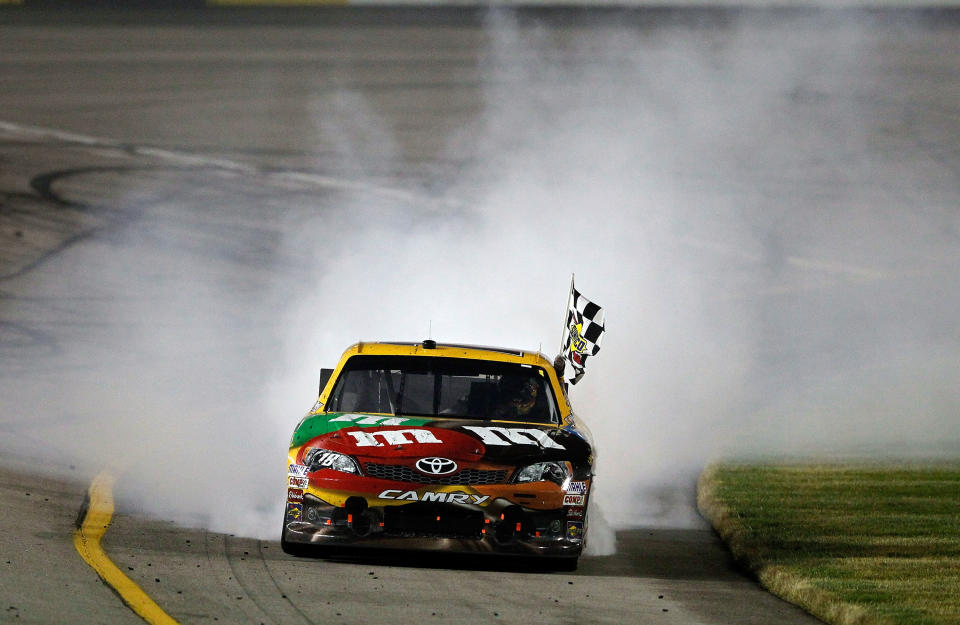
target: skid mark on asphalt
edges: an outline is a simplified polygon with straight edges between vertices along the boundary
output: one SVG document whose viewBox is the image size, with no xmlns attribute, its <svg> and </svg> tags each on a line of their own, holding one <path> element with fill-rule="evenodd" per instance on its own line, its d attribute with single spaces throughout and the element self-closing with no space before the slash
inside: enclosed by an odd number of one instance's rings
<svg viewBox="0 0 960 625">
<path fill-rule="evenodd" d="M 212 575 L 224 592 L 215 600 L 224 610 L 220 620 L 240 620 L 250 623 L 268 625 L 301 625 L 314 625 L 313 621 L 291 602 L 268 569 L 259 542 L 254 539 L 240 538 L 208 532 L 203 530 L 203 541 L 207 563 Z"/>
<path fill-rule="evenodd" d="M 422 206 L 434 206 L 438 208 L 459 206 L 459 203 L 424 198 L 418 193 L 391 187 L 311 172 L 261 167 L 235 160 L 194 154 L 187 151 L 144 146 L 84 135 L 59 130 L 0 121 L 0 130 L 15 135 L 57 140 L 130 156 L 147 157 L 185 168 L 206 167 L 239 174 L 260 176 L 275 184 L 297 187 L 308 187 L 367 193 Z"/>
<path fill-rule="evenodd" d="M 0 319 L 0 355 L 7 356 L 7 354 L 14 355 L 27 349 L 35 350 L 45 356 L 54 356 L 60 353 L 60 349 L 52 334 L 18 323 Z M 0 300 L 6 299 L 0 296 Z"/>
<path fill-rule="evenodd" d="M 277 596 L 287 603 L 292 610 L 306 623 L 310 625 L 314 625 L 314 621 L 292 601 L 290 597 L 281 587 L 273 573 L 270 569 L 265 556 L 264 549 L 267 547 L 261 539 L 257 541 L 258 564 L 270 581 L 274 588 Z M 274 549 L 280 548 L 274 542 Z"/>
<path fill-rule="evenodd" d="M 244 180 L 257 189 L 268 189 L 267 196 L 298 197 L 299 193 L 315 196 L 317 191 L 377 196 L 423 211 L 449 209 L 457 203 L 425 196 L 416 190 L 411 191 L 386 185 L 380 180 L 356 180 L 348 177 L 324 175 L 318 172 L 256 165 L 229 158 L 207 156 L 182 150 L 144 146 L 52 129 L 0 121 L 0 131 L 43 144 L 50 141 L 61 150 L 77 149 L 113 160 L 111 164 L 63 168 L 33 175 L 28 182 L 34 194 L 22 194 L 24 198 L 43 203 L 46 223 L 33 224 L 32 230 L 44 233 L 61 231 L 59 224 L 73 221 L 75 231 L 37 249 L 31 248 L 22 236 L 16 247 L 23 259 L 8 274 L 0 276 L 0 280 L 19 278 L 43 266 L 66 251 L 92 238 L 108 239 L 119 230 L 152 217 L 151 209 L 162 209 L 166 204 L 181 205 L 183 199 L 177 195 L 185 185 L 169 185 L 167 197 L 157 197 L 159 185 L 150 177 L 158 172 L 196 176 L 196 182 L 187 188 L 209 189 L 213 181 L 220 177 L 236 193 L 234 179 Z M 153 194 L 146 199 L 128 195 L 117 201 L 101 194 L 90 200 L 77 197 L 77 193 L 101 188 L 105 185 L 96 176 L 107 177 L 106 188 L 141 189 Z M 114 185 L 109 176 L 117 176 L 121 179 Z M 148 177 L 144 182 L 135 179 L 139 174 Z M 240 188 L 245 194 L 256 193 L 248 188 Z M 210 245 L 201 245 L 196 249 L 209 250 Z M 130 162 L 134 159 L 144 159 L 148 162 Z M 73 181 L 73 187 L 64 186 L 67 181 Z M 205 237 L 213 231 L 205 229 Z M 153 231 L 148 226 L 145 235 Z"/>
<path fill-rule="evenodd" d="M 264 615 L 264 623 L 276 622 L 281 624 L 305 622 L 312 625 L 312 621 L 301 612 L 286 598 L 266 569 L 265 562 L 257 540 L 227 536 L 224 541 L 224 555 L 238 585 L 249 599 Z M 271 581 L 273 587 L 265 582 L 264 575 Z"/>
<path fill-rule="evenodd" d="M 275 623 L 271 617 L 251 599 L 248 590 L 239 582 L 233 565 L 227 552 L 225 535 L 203 531 L 206 558 L 213 575 L 223 590 L 222 599 L 217 600 L 227 612 L 241 612 L 245 617 L 245 622 L 258 623 Z"/>
</svg>

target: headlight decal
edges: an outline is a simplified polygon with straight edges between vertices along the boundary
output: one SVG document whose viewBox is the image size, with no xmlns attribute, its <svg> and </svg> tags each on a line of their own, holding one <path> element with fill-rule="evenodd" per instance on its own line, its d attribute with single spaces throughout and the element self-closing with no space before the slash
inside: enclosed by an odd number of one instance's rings
<svg viewBox="0 0 960 625">
<path fill-rule="evenodd" d="M 551 461 L 531 464 L 521 468 L 516 474 L 513 482 L 520 483 L 548 481 L 552 482 L 562 487 L 570 479 L 570 470 L 566 462 L 562 462 Z"/>
<path fill-rule="evenodd" d="M 318 448 L 311 448 L 306 450 L 303 456 L 303 462 L 311 472 L 323 469 L 330 469 L 350 474 L 361 475 L 359 464 L 351 457 L 340 453 Z"/>
</svg>

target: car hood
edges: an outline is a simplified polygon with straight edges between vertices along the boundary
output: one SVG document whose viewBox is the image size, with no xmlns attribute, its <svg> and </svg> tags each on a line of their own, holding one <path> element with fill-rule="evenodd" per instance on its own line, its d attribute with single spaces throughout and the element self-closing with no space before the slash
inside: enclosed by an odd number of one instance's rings
<svg viewBox="0 0 960 625">
<path fill-rule="evenodd" d="M 413 417 L 396 417 L 355 413 L 320 413 L 307 416 L 298 427 L 291 442 L 291 447 L 318 447 L 366 459 L 441 457 L 470 462 L 482 461 L 515 464 L 543 459 L 579 460 L 588 457 L 591 451 L 585 439 L 572 428 L 562 428 L 552 425 L 515 422 Z"/>
</svg>

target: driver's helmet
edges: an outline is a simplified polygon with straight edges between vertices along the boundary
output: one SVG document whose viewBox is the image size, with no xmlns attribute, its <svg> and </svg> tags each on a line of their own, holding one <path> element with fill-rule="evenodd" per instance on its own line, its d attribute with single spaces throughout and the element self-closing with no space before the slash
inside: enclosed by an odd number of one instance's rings
<svg viewBox="0 0 960 625">
<path fill-rule="evenodd" d="M 504 376 L 500 382 L 501 401 L 505 408 L 520 416 L 529 414 L 535 405 L 538 394 L 538 383 L 533 377 Z"/>
</svg>

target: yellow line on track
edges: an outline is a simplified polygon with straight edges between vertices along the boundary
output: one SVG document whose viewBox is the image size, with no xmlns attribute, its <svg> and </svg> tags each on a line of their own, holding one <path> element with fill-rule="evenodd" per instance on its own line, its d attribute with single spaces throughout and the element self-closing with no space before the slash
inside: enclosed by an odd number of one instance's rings
<svg viewBox="0 0 960 625">
<path fill-rule="evenodd" d="M 112 489 L 115 479 L 110 470 L 105 470 L 96 477 L 89 488 L 89 505 L 80 526 L 73 535 L 73 542 L 79 554 L 96 572 L 104 582 L 114 589 L 131 609 L 151 625 L 177 625 L 177 622 L 164 612 L 142 589 L 122 572 L 107 556 L 100 543 L 112 519 L 114 508 Z"/>
</svg>

